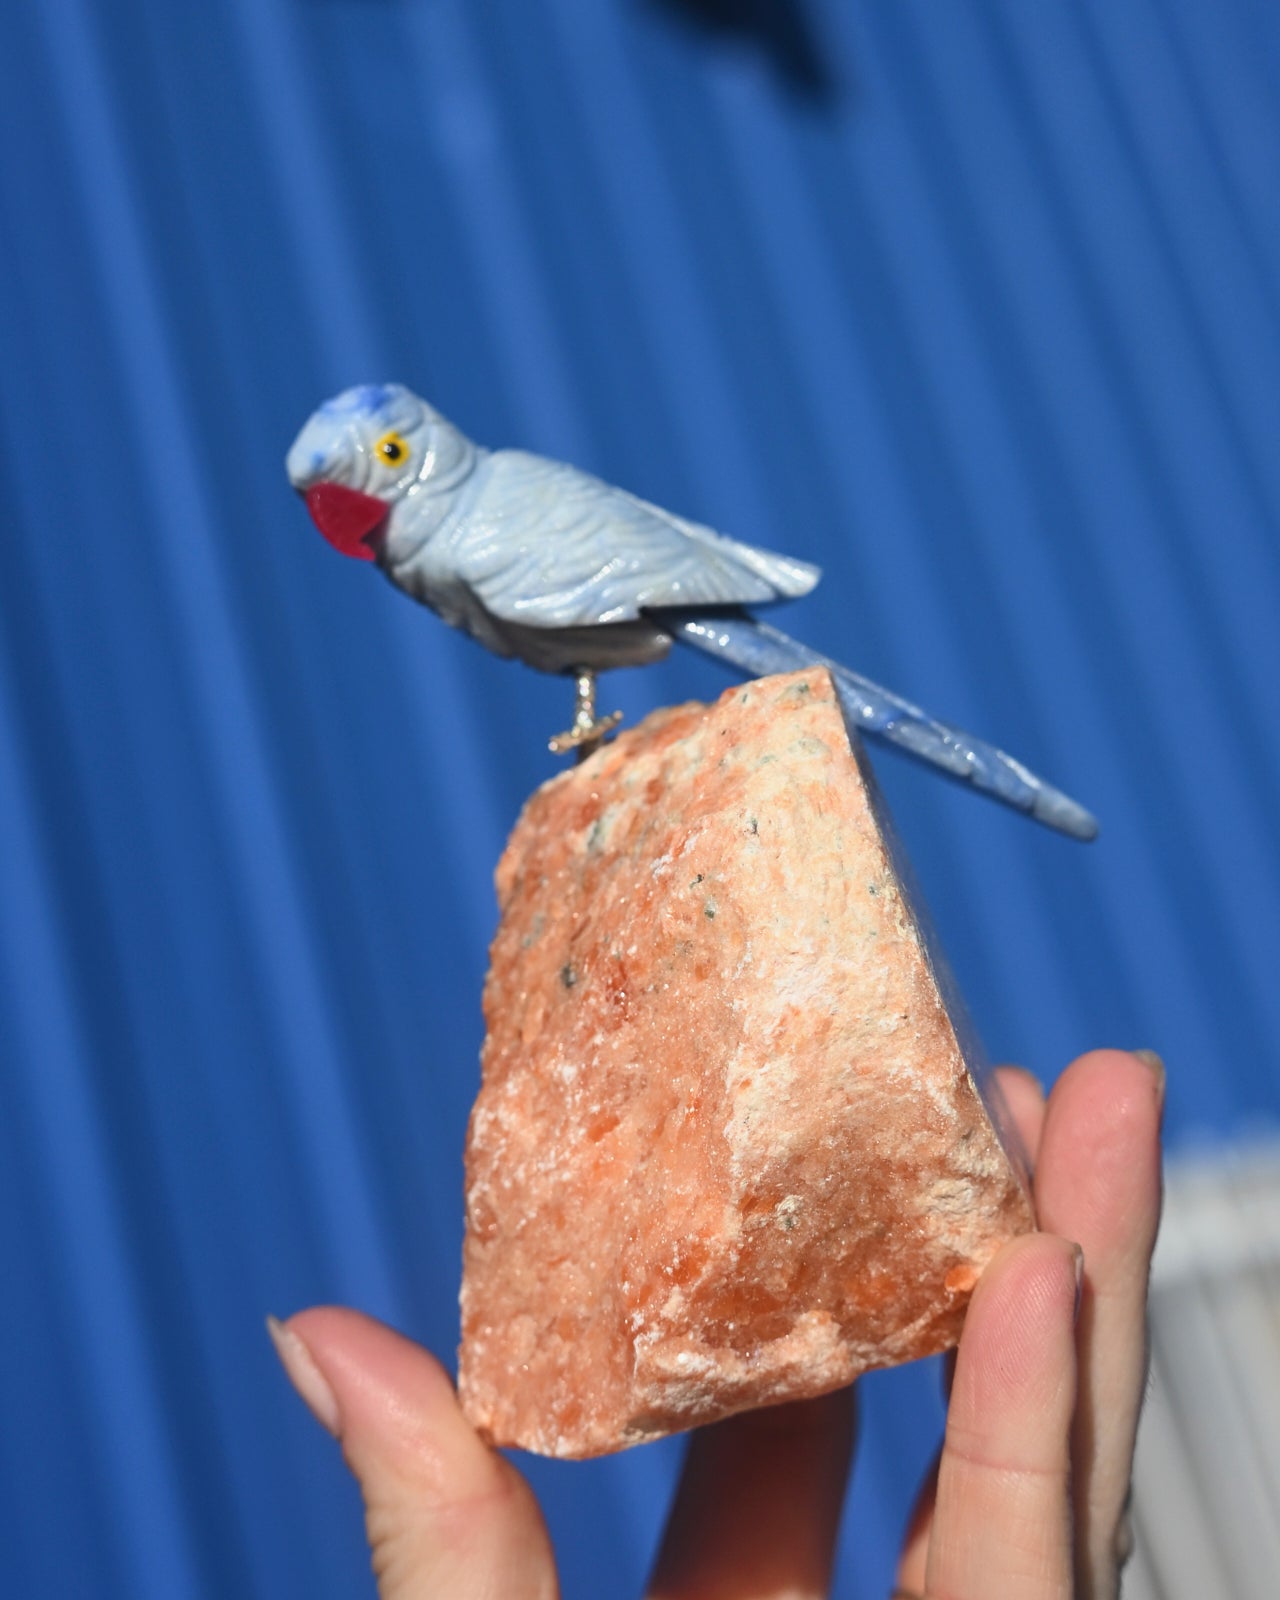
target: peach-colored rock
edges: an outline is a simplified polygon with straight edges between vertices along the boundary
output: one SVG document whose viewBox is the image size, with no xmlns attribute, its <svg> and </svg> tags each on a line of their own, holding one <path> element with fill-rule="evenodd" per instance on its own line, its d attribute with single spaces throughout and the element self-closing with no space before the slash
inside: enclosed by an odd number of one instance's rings
<svg viewBox="0 0 1280 1600">
<path fill-rule="evenodd" d="M 502 914 L 485 993 L 484 1081 L 469 1126 L 460 1390 L 466 1413 L 490 1440 L 560 1457 L 594 1456 L 745 1409 L 836 1389 L 862 1372 L 953 1346 L 974 1281 L 1002 1242 L 1033 1225 L 1024 1179 L 1000 1142 L 939 979 L 940 964 L 892 858 L 891 833 L 861 748 L 850 737 L 823 669 L 736 686 L 713 705 L 662 710 L 539 790 L 526 805 L 496 872 Z"/>
</svg>

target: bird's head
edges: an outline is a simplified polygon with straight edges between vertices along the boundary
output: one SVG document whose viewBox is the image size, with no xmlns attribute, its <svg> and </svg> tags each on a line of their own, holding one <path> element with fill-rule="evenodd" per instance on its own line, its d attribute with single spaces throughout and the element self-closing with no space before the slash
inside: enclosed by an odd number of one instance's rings
<svg viewBox="0 0 1280 1600">
<path fill-rule="evenodd" d="M 474 468 L 477 448 L 433 408 L 401 384 L 351 387 L 322 405 L 304 425 L 287 455 L 286 468 L 291 484 L 305 500 L 313 520 L 328 542 L 345 555 L 370 560 L 383 553 L 394 563 L 406 557 L 419 542 L 409 528 L 397 529 L 395 513 L 401 504 L 420 494 L 434 495 L 454 489 Z"/>
</svg>

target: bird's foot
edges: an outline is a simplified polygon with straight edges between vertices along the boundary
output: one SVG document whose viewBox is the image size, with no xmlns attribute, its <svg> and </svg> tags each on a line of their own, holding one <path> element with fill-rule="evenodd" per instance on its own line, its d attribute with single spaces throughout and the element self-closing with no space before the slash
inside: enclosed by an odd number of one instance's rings
<svg viewBox="0 0 1280 1600">
<path fill-rule="evenodd" d="M 576 749 L 580 761 L 593 752 L 603 739 L 622 719 L 622 712 L 616 712 L 598 719 L 595 712 L 596 688 L 596 675 L 593 669 L 581 667 L 576 670 L 576 691 L 574 720 L 571 729 L 550 739 L 549 746 L 552 753 L 561 754 Z"/>
<path fill-rule="evenodd" d="M 555 754 L 564 754 L 577 749 L 584 757 L 592 752 L 609 732 L 621 722 L 623 714 L 619 711 L 598 719 L 594 718 L 581 722 L 576 721 L 572 728 L 553 737 L 549 742 L 549 750 Z"/>
</svg>

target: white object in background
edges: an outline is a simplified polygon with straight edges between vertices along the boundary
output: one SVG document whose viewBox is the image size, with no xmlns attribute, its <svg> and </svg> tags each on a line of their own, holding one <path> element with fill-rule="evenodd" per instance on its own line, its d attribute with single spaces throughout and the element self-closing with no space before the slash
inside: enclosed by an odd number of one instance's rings
<svg viewBox="0 0 1280 1600">
<path fill-rule="evenodd" d="M 1171 1161 L 1167 1174 L 1164 1218 L 1152 1273 L 1151 1324 L 1152 1382 L 1138 1438 L 1133 1510 L 1137 1549 L 1125 1583 L 1126 1600 L 1272 1600 L 1280 1589 L 1280 1140 Z"/>
</svg>

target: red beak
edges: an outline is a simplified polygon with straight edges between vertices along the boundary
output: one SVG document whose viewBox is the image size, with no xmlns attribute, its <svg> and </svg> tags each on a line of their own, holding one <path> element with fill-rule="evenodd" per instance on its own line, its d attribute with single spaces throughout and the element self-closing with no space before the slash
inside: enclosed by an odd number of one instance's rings
<svg viewBox="0 0 1280 1600">
<path fill-rule="evenodd" d="M 328 542 L 342 554 L 359 559 L 374 560 L 374 551 L 371 547 L 371 537 L 385 520 L 390 508 L 380 499 L 338 484 L 320 483 L 305 492 L 304 498 L 313 521 Z"/>
</svg>

